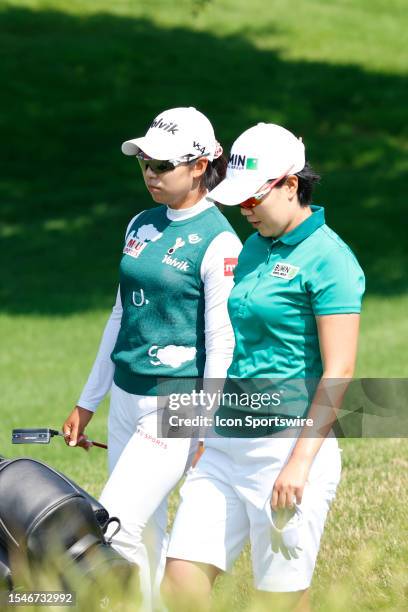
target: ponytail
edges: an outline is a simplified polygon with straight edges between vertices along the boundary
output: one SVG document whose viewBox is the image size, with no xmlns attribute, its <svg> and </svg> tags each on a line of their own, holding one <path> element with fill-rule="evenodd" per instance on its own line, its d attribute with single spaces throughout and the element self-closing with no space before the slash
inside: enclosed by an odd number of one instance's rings
<svg viewBox="0 0 408 612">
<path fill-rule="evenodd" d="M 210 191 L 216 187 L 225 177 L 227 168 L 227 158 L 223 154 L 212 161 L 208 163 L 206 170 L 202 177 L 201 182 L 201 187 Z"/>
</svg>

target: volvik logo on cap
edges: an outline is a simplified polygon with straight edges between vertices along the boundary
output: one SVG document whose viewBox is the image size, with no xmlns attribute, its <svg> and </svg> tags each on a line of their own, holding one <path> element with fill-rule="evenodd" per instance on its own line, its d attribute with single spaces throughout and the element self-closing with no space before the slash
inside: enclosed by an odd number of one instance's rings
<svg viewBox="0 0 408 612">
<path fill-rule="evenodd" d="M 258 169 L 258 158 L 254 158 L 246 157 L 246 155 L 235 154 L 231 154 L 228 163 L 228 168 L 235 170 L 237 169 L 256 170 Z"/>
<path fill-rule="evenodd" d="M 221 155 L 222 149 L 216 141 L 213 128 L 207 117 L 193 107 L 180 107 L 163 111 L 153 119 L 145 136 L 125 141 L 122 145 L 123 153 L 130 156 L 137 156 L 141 152 L 153 159 L 168 160 L 179 160 L 187 156 L 194 157 L 205 155 L 211 161 Z"/>
<path fill-rule="evenodd" d="M 162 129 L 170 133 L 175 134 L 179 129 L 177 124 L 173 122 L 168 122 L 170 123 L 165 122 L 160 118 L 154 120 L 150 126 L 150 128 L 155 128 Z"/>
</svg>

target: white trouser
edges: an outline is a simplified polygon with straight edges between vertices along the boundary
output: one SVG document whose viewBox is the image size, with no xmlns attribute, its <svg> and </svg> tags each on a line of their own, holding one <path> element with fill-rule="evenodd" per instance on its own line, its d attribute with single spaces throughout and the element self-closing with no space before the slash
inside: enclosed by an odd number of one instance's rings
<svg viewBox="0 0 408 612">
<path fill-rule="evenodd" d="M 157 598 L 164 568 L 168 537 L 166 533 L 167 521 L 167 501 L 168 495 L 182 477 L 191 462 L 197 447 L 197 441 L 186 438 L 157 438 L 157 397 L 129 394 L 113 384 L 112 388 L 108 427 L 109 468 L 110 476 L 102 492 L 100 500 L 111 516 L 117 516 L 121 522 L 121 529 L 112 541 L 113 547 L 131 562 L 139 565 L 141 586 L 145 609 L 152 608 L 153 600 Z M 109 536 L 115 529 L 113 524 L 107 535 Z"/>
</svg>

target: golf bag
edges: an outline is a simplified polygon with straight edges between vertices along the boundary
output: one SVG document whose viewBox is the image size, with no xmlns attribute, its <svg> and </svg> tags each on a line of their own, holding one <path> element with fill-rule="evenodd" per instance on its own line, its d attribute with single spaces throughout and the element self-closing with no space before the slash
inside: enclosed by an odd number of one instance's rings
<svg viewBox="0 0 408 612">
<path fill-rule="evenodd" d="M 0 591 L 11 591 L 12 589 L 11 571 L 9 563 L 7 551 L 4 547 L 0 545 Z"/>
<path fill-rule="evenodd" d="M 118 531 L 121 523 L 115 518 L 110 518 L 105 508 L 84 490 L 64 475 L 42 462 L 27 458 L 8 460 L 0 459 L 0 586 L 10 588 L 12 579 L 18 573 L 20 561 L 31 569 L 40 566 L 46 560 L 51 561 L 64 585 L 65 575 L 72 566 L 80 569 L 81 580 L 86 576 L 90 581 L 103 579 L 113 573 L 123 586 L 130 578 L 133 566 L 113 549 L 104 534 L 110 522 L 116 522 Z"/>
</svg>

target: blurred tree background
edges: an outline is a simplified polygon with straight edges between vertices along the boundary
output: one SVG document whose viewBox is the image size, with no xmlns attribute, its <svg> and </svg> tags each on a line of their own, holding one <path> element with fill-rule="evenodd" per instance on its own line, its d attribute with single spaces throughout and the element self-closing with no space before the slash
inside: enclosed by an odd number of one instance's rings
<svg viewBox="0 0 408 612">
<path fill-rule="evenodd" d="M 31 1 L 1 2 L 1 75 L 2 179 L 0 184 L 2 259 L 1 310 L 10 313 L 66 314 L 110 306 L 114 295 L 121 242 L 128 218 L 151 204 L 134 161 L 120 154 L 121 141 L 142 134 L 159 110 L 177 105 L 194 105 L 209 116 L 226 151 L 240 132 L 259 121 L 278 122 L 304 138 L 311 163 L 324 175 L 315 200 L 326 206 L 328 223 L 353 247 L 367 274 L 368 295 L 386 296 L 401 295 L 407 288 L 408 257 L 405 220 L 408 135 L 406 108 L 408 98 L 406 4 L 399 0 L 316 0 L 309 2 L 219 0 L 163 1 Z M 235 211 L 227 212 L 244 239 L 250 230 Z"/>
</svg>

